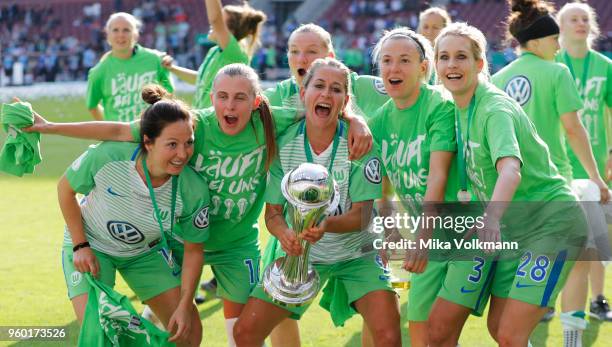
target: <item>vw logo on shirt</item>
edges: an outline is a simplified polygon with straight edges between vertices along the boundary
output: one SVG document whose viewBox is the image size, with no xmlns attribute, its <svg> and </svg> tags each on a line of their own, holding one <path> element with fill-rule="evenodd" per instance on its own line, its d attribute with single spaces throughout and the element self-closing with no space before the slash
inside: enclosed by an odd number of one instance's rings
<svg viewBox="0 0 612 347">
<path fill-rule="evenodd" d="M 377 184 L 381 183 L 382 179 L 381 170 L 381 161 L 377 158 L 371 158 L 366 164 L 364 168 L 364 174 L 367 180 L 372 183 Z"/>
<path fill-rule="evenodd" d="M 506 85 L 504 89 L 507 94 L 516 101 L 522 106 L 528 102 L 531 96 L 531 84 L 528 78 L 519 74 L 518 76 L 512 78 Z"/>
<path fill-rule="evenodd" d="M 121 241 L 128 244 L 135 244 L 140 242 L 144 240 L 144 235 L 136 227 L 131 224 L 126 222 L 114 221 L 109 221 L 107 224 L 107 228 L 111 236 L 117 240 Z"/>
<path fill-rule="evenodd" d="M 209 224 L 208 207 L 208 206 L 205 207 L 200 209 L 200 210 L 194 218 L 193 223 L 198 229 L 203 229 L 207 228 Z"/>
</svg>

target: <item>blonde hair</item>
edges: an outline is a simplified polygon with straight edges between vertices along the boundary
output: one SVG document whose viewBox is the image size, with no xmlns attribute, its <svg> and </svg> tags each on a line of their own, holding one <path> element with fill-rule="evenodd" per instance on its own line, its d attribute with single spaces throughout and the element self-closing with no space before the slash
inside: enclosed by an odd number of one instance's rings
<svg viewBox="0 0 612 347">
<path fill-rule="evenodd" d="M 261 28 L 267 17 L 264 12 L 253 8 L 245 2 L 241 5 L 227 5 L 222 8 L 226 16 L 226 25 L 238 42 L 239 41 L 246 39 L 245 49 L 249 58 L 253 56 L 254 52 L 260 43 Z"/>
<path fill-rule="evenodd" d="M 564 40 L 563 29 L 563 18 L 569 10 L 578 9 L 582 10 L 586 12 L 589 20 L 590 27 L 590 31 L 587 40 L 587 44 L 590 49 L 595 40 L 599 37 L 600 33 L 600 29 L 597 20 L 597 16 L 595 11 L 590 5 L 586 3 L 575 2 L 573 3 L 566 3 L 559 11 L 556 17 L 561 29 L 560 41 L 562 45 Z"/>
<path fill-rule="evenodd" d="M 374 47 L 372 54 L 373 61 L 378 65 L 379 64 L 382 47 L 388 40 L 397 40 L 402 39 L 414 43 L 419 51 L 420 55 L 420 62 L 427 61 L 427 66 L 425 75 L 421 77 L 421 81 L 428 81 L 431 75 L 433 63 L 433 50 L 429 40 L 420 34 L 418 34 L 406 27 L 400 27 L 389 31 L 385 31 L 383 36 L 378 41 Z"/>
<path fill-rule="evenodd" d="M 233 63 L 225 66 L 219 70 L 213 82 L 213 91 L 216 90 L 216 83 L 220 76 L 225 75 L 232 77 L 238 76 L 247 79 L 250 83 L 253 96 L 262 98 L 257 109 L 264 128 L 265 140 L 267 154 L 266 155 L 265 169 L 268 170 L 276 155 L 277 147 L 275 132 L 275 127 L 268 99 L 264 95 L 260 83 L 259 77 L 253 68 L 247 65 L 240 63 Z"/>
<path fill-rule="evenodd" d="M 110 30 L 110 27 L 113 21 L 118 18 L 122 18 L 128 21 L 131 25 L 135 34 L 138 35 L 142 26 L 142 22 L 139 19 L 132 15 L 128 13 L 124 12 L 116 12 L 118 13 L 113 13 L 108 19 L 105 25 L 105 32 L 108 34 Z"/>
<path fill-rule="evenodd" d="M 350 75 L 351 71 L 347 66 L 340 61 L 334 58 L 330 57 L 323 58 L 319 58 L 314 61 L 304 77 L 303 81 L 304 89 L 306 89 L 311 82 L 315 74 L 320 68 L 324 67 L 328 67 L 333 68 L 339 70 L 343 73 L 344 77 L 344 85 L 346 93 L 349 97 L 348 103 L 345 106 L 345 112 L 351 114 L 355 114 L 357 107 L 354 105 L 352 95 L 352 87 Z"/>
<path fill-rule="evenodd" d="M 487 41 L 483 33 L 475 27 L 462 22 L 459 22 L 451 24 L 444 29 L 436 39 L 434 49 L 435 59 L 436 63 L 438 61 L 439 45 L 442 39 L 448 36 L 464 37 L 470 41 L 471 50 L 476 60 L 482 60 L 484 64 L 480 76 L 486 80 L 490 80 L 490 75 L 487 57 L 486 54 Z"/>
<path fill-rule="evenodd" d="M 419 23 L 417 28 L 417 32 L 420 32 L 422 29 L 421 25 L 425 17 L 431 14 L 435 14 L 440 16 L 443 20 L 444 24 L 444 28 L 445 27 L 452 23 L 452 20 L 450 16 L 446 10 L 442 8 L 438 7 L 431 7 L 419 13 Z"/>
<path fill-rule="evenodd" d="M 291 33 L 288 40 L 289 44 L 290 44 L 295 35 L 303 33 L 312 33 L 316 35 L 321 39 L 323 47 L 327 49 L 329 53 L 334 53 L 334 50 L 330 33 L 320 26 L 312 23 L 302 24 Z"/>
</svg>

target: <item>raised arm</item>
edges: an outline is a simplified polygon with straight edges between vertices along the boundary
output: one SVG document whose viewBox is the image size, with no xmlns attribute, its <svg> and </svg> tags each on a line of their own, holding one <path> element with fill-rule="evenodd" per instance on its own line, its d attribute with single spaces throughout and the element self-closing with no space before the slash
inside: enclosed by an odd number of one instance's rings
<svg viewBox="0 0 612 347">
<path fill-rule="evenodd" d="M 225 22 L 223 15 L 223 11 L 222 7 L 221 0 L 205 0 L 205 4 L 207 13 L 208 20 L 211 26 L 212 30 L 216 34 L 217 43 L 221 49 L 225 49 L 229 43 L 231 34 Z"/>
<path fill-rule="evenodd" d="M 64 123 L 49 122 L 34 111 L 35 119 L 34 125 L 23 129 L 26 132 L 37 132 L 45 134 L 52 134 L 78 138 L 114 141 L 122 141 L 126 142 L 133 141 L 130 124 L 122 122 L 99 121 Z"/>
<path fill-rule="evenodd" d="M 172 57 L 166 54 L 162 59 L 162 66 L 167 69 L 174 74 L 183 81 L 192 85 L 195 85 L 197 80 L 197 71 L 175 65 Z"/>
</svg>

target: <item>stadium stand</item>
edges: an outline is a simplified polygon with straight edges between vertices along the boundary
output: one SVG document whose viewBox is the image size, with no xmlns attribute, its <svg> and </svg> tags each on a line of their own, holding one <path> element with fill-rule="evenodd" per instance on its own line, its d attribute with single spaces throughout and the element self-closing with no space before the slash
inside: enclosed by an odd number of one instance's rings
<svg viewBox="0 0 612 347">
<path fill-rule="evenodd" d="M 111 13 L 118 11 L 130 12 L 142 19 L 144 25 L 140 40 L 141 45 L 172 54 L 181 66 L 197 69 L 211 44 L 206 38 L 208 25 L 202 0 L 102 0 L 96 1 L 76 0 L 0 0 L 0 57 L 2 81 L 6 84 L 29 84 L 41 82 L 84 80 L 88 69 L 95 64 L 103 52 L 107 49 L 102 28 Z M 337 55 L 356 71 L 371 74 L 370 49 L 382 31 L 403 24 L 414 29 L 418 23 L 418 12 L 428 6 L 429 1 L 375 0 L 338 0 L 316 21 L 332 33 Z M 478 27 L 490 38 L 492 71 L 496 71 L 514 58 L 514 51 L 502 43 L 502 18 L 507 10 L 504 0 L 451 0 L 446 6 L 455 21 L 463 20 Z M 277 23 L 276 18 L 286 18 L 286 6 L 276 5 L 277 13 L 270 13 L 262 38 L 262 46 L 254 56 L 252 64 L 266 79 L 286 78 L 286 42 L 288 35 L 299 23 L 290 14 L 284 23 Z M 612 14 L 612 2 L 607 0 L 588 1 L 596 8 L 600 20 L 602 36 L 597 43 L 597 49 L 612 57 L 612 21 L 607 20 Z M 555 0 L 557 7 L 568 1 Z M 238 3 L 238 0 L 231 0 L 223 3 Z M 339 17 L 338 13 L 347 14 Z"/>
</svg>

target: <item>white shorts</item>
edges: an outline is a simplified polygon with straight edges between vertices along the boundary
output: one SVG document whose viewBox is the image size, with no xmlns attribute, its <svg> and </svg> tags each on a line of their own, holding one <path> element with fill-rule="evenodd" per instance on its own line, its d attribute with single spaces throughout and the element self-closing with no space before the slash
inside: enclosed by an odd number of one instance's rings
<svg viewBox="0 0 612 347">
<path fill-rule="evenodd" d="M 606 264 L 612 260 L 612 253 L 608 231 L 608 224 L 612 224 L 612 201 L 604 205 L 598 203 L 600 199 L 600 194 L 599 189 L 594 182 L 588 179 L 576 179 L 572 181 L 571 186 L 581 202 L 585 202 L 582 205 L 585 211 L 589 228 L 587 247 L 598 251 L 599 259 Z M 612 195 L 612 191 L 609 193 Z"/>
</svg>

